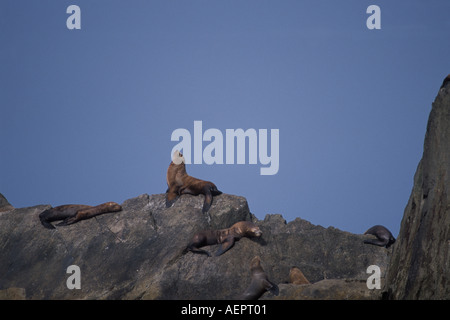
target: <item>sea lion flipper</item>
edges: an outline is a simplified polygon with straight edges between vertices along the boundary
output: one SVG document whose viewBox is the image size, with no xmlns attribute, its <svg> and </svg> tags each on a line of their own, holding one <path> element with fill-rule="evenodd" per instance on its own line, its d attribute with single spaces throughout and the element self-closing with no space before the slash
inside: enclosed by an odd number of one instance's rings
<svg viewBox="0 0 450 320">
<path fill-rule="evenodd" d="M 233 236 L 229 236 L 231 237 L 227 237 L 225 241 L 222 244 L 216 253 L 215 256 L 219 256 L 226 252 L 227 251 L 234 245 L 235 241 Z"/>
<path fill-rule="evenodd" d="M 207 251 L 193 246 L 189 246 L 185 249 L 186 253 L 188 251 L 192 251 L 190 252 L 201 254 L 205 254 L 209 257 L 211 257 L 211 254 Z"/>
<path fill-rule="evenodd" d="M 76 216 L 74 217 L 72 217 L 64 219 L 63 221 L 55 225 L 58 226 L 65 226 L 76 223 L 79 219 L 78 220 Z"/>
<path fill-rule="evenodd" d="M 197 193 L 189 188 L 190 187 L 183 187 L 185 188 L 180 188 L 179 194 L 186 194 L 193 195 L 197 195 Z"/>
<path fill-rule="evenodd" d="M 48 229 L 55 229 L 55 226 L 49 222 L 44 219 L 45 218 L 41 218 L 40 220 L 43 226 Z"/>
<path fill-rule="evenodd" d="M 41 222 L 45 228 L 52 229 L 56 229 L 54 225 L 46 221 L 41 220 Z"/>
<path fill-rule="evenodd" d="M 179 197 L 176 193 L 172 191 L 168 191 L 166 197 L 166 208 L 168 208 L 172 206 L 178 198 Z"/>
<path fill-rule="evenodd" d="M 211 257 L 211 253 L 210 253 L 207 251 L 202 249 L 196 248 L 195 249 L 190 251 L 202 254 L 205 254 L 209 257 Z"/>
<path fill-rule="evenodd" d="M 56 225 L 59 226 L 65 226 L 70 225 L 82 220 L 87 219 L 95 215 L 96 214 L 92 212 L 92 209 L 88 209 L 84 210 L 81 210 L 77 211 L 75 215 L 71 217 L 66 218 L 61 222 L 58 224 Z"/>
<path fill-rule="evenodd" d="M 371 239 L 369 240 L 364 240 L 363 242 L 366 244 L 371 244 L 379 246 L 383 246 L 382 247 L 387 245 L 388 243 L 388 241 L 384 240 L 375 239 Z"/>
<path fill-rule="evenodd" d="M 266 290 L 271 292 L 273 294 L 278 296 L 279 292 L 279 287 L 275 284 L 268 280 L 265 280 L 265 282 Z"/>
<path fill-rule="evenodd" d="M 190 251 L 194 253 L 205 254 L 209 257 L 212 255 L 207 251 L 199 248 L 203 246 L 204 246 L 207 241 L 204 234 L 200 233 L 195 235 L 191 241 L 187 246 L 186 251 Z"/>
<path fill-rule="evenodd" d="M 55 229 L 55 228 L 48 220 L 47 222 L 47 217 L 50 213 L 49 209 L 47 209 L 39 214 L 39 218 L 42 224 L 45 228 L 51 229 Z"/>
<path fill-rule="evenodd" d="M 213 197 L 211 192 L 209 186 L 206 186 L 204 189 L 205 198 L 202 211 L 203 213 L 207 213 L 211 206 Z"/>
</svg>

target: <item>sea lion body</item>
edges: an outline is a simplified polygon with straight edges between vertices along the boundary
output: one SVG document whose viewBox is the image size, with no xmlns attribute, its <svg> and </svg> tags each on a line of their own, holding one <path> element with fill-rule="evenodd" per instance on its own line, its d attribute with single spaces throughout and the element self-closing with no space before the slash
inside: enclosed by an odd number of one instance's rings
<svg viewBox="0 0 450 320">
<path fill-rule="evenodd" d="M 278 296 L 279 290 L 278 286 L 269 280 L 263 268 L 262 268 L 260 259 L 257 255 L 251 260 L 250 267 L 252 276 L 251 282 L 249 286 L 239 298 L 241 300 L 256 300 L 260 298 L 267 290 Z"/>
<path fill-rule="evenodd" d="M 67 205 L 63 205 L 48 209 L 39 214 L 40 222 L 47 228 L 52 229 L 56 228 L 50 222 L 61 220 L 64 220 L 56 226 L 70 225 L 79 221 L 91 218 L 98 215 L 110 212 L 116 212 L 122 210 L 122 207 L 118 204 L 114 202 L 107 202 L 97 206 L 81 205 L 71 204 Z"/>
<path fill-rule="evenodd" d="M 375 225 L 367 230 L 364 234 L 368 234 L 376 236 L 377 239 L 374 239 L 364 240 L 365 245 L 366 244 L 371 244 L 379 246 L 383 246 L 387 248 L 395 242 L 396 240 L 393 236 L 391 232 L 385 227 L 380 225 Z"/>
<path fill-rule="evenodd" d="M 200 247 L 211 245 L 222 244 L 214 256 L 219 256 L 229 250 L 234 245 L 235 241 L 239 241 L 243 237 L 260 237 L 262 233 L 258 226 L 249 221 L 242 221 L 234 224 L 229 228 L 217 230 L 208 230 L 196 233 L 187 247 L 185 251 L 191 251 L 195 253 L 200 253 L 212 256 L 208 251 L 200 249 Z"/>
<path fill-rule="evenodd" d="M 295 284 L 298 285 L 306 284 L 310 284 L 310 283 L 299 268 L 298 268 L 294 266 L 290 269 L 289 278 L 289 283 Z"/>
<path fill-rule="evenodd" d="M 205 198 L 202 210 L 203 214 L 207 212 L 211 206 L 213 196 L 220 195 L 222 192 L 218 190 L 215 184 L 209 181 L 206 181 L 189 176 L 186 171 L 184 157 L 179 151 L 175 151 L 173 155 L 172 160 L 168 168 L 166 178 L 168 186 L 166 200 L 166 208 L 170 207 L 177 200 L 180 195 L 185 194 L 196 195 L 203 194 Z"/>
</svg>

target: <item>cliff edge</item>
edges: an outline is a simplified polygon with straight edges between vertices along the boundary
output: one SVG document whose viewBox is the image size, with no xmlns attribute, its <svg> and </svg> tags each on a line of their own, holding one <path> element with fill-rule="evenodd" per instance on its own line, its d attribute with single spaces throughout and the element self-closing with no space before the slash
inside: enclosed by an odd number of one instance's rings
<svg viewBox="0 0 450 320">
<path fill-rule="evenodd" d="M 405 209 L 398 238 L 395 245 L 387 277 L 388 289 L 388 297 L 392 299 L 450 299 L 450 293 L 450 142 L 450 81 L 444 81 L 432 106 L 428 121 L 423 154 L 414 177 L 414 185 L 409 200 Z"/>
</svg>

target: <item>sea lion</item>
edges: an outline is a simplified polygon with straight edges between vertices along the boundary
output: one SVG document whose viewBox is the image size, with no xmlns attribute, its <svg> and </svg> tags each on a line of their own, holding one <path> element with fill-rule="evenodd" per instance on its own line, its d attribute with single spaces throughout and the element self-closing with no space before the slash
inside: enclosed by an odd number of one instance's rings
<svg viewBox="0 0 450 320">
<path fill-rule="evenodd" d="M 278 286 L 269 280 L 264 270 L 261 265 L 261 261 L 259 256 L 255 256 L 251 261 L 250 266 L 252 277 L 251 282 L 249 286 L 239 298 L 241 300 L 256 300 L 260 298 L 266 291 L 269 291 L 275 295 L 279 295 L 279 290 Z"/>
<path fill-rule="evenodd" d="M 440 89 L 444 88 L 449 81 L 450 83 L 450 73 L 443 81 L 442 85 L 441 85 Z"/>
<path fill-rule="evenodd" d="M 121 211 L 122 207 L 118 204 L 114 202 L 107 202 L 96 206 L 82 205 L 74 205 L 76 204 L 63 205 L 48 209 L 39 214 L 40 221 L 46 228 L 53 229 L 55 228 L 53 224 L 49 223 L 58 220 L 64 220 L 55 226 L 63 226 L 72 224 L 82 220 L 88 219 L 98 215 L 110 212 L 114 212 Z"/>
<path fill-rule="evenodd" d="M 218 244 L 222 244 L 214 256 L 219 256 L 229 250 L 234 245 L 235 241 L 239 240 L 243 237 L 259 237 L 262 235 L 262 231 L 253 223 L 249 221 L 243 221 L 233 224 L 230 228 L 217 230 L 208 230 L 200 232 L 194 235 L 191 241 L 184 252 L 191 251 L 195 253 L 207 254 L 211 258 L 211 254 L 207 251 L 199 248 L 204 246 Z"/>
<path fill-rule="evenodd" d="M 366 231 L 364 234 L 369 234 L 373 235 L 377 237 L 377 239 L 374 239 L 364 240 L 365 245 L 366 244 L 371 244 L 379 246 L 384 246 L 387 248 L 395 242 L 396 240 L 393 236 L 391 232 L 385 227 L 381 225 L 375 225 Z"/>
<path fill-rule="evenodd" d="M 295 266 L 291 267 L 289 275 L 289 281 L 287 282 L 298 285 L 306 284 L 310 284 L 310 283 L 299 268 Z"/>
<path fill-rule="evenodd" d="M 185 160 L 182 154 L 177 150 L 173 153 L 172 161 L 168 168 L 166 177 L 168 186 L 166 200 L 166 208 L 170 207 L 177 200 L 180 195 L 185 194 L 197 195 L 202 194 L 205 196 L 202 212 L 205 213 L 210 209 L 213 196 L 220 195 L 222 192 L 218 190 L 215 184 L 209 181 L 202 180 L 189 176 L 186 171 L 185 164 Z"/>
</svg>

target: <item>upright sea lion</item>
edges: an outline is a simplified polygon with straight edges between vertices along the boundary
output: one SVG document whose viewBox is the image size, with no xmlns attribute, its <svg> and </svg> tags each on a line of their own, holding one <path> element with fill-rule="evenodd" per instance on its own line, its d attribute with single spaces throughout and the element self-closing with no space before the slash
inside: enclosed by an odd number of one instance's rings
<svg viewBox="0 0 450 320">
<path fill-rule="evenodd" d="M 184 252 L 191 251 L 195 253 L 207 254 L 210 258 L 211 254 L 207 251 L 199 248 L 204 246 L 218 244 L 222 244 L 214 256 L 219 256 L 224 253 L 232 247 L 236 241 L 240 240 L 243 237 L 259 237 L 262 235 L 262 231 L 253 223 L 249 221 L 242 221 L 236 223 L 229 228 L 217 230 L 207 230 L 195 234 L 191 241 Z"/>
<path fill-rule="evenodd" d="M 364 234 L 370 234 L 376 236 L 377 239 L 374 239 L 364 240 L 365 245 L 366 244 L 371 244 L 379 246 L 384 246 L 387 248 L 395 242 L 396 240 L 393 236 L 391 232 L 385 227 L 381 225 L 375 225 L 366 231 Z"/>
<path fill-rule="evenodd" d="M 269 280 L 264 270 L 261 265 L 261 261 L 259 256 L 255 256 L 251 261 L 250 266 L 252 277 L 251 282 L 249 286 L 245 291 L 239 298 L 241 300 L 256 300 L 260 298 L 266 291 L 269 291 L 275 295 L 279 295 L 279 290 L 278 286 Z"/>
<path fill-rule="evenodd" d="M 310 284 L 310 283 L 299 268 L 295 266 L 291 267 L 289 275 L 289 283 L 300 285 L 305 284 Z"/>
<path fill-rule="evenodd" d="M 202 211 L 204 214 L 208 211 L 212 203 L 212 197 L 221 194 L 222 192 L 218 190 L 214 183 L 202 180 L 189 176 L 186 171 L 185 164 L 185 160 L 182 154 L 177 150 L 173 153 L 172 161 L 168 168 L 166 177 L 168 186 L 166 200 L 166 208 L 170 207 L 177 199 L 179 195 L 186 194 L 197 195 L 201 194 L 205 195 L 205 198 Z"/>
<path fill-rule="evenodd" d="M 122 207 L 118 204 L 114 202 L 108 202 L 96 206 L 82 205 L 77 205 L 71 204 L 67 205 L 63 205 L 48 209 L 39 214 L 40 221 L 46 228 L 53 229 L 55 228 L 53 224 L 49 223 L 58 220 L 64 220 L 55 226 L 63 226 L 72 224 L 82 220 L 88 219 L 98 215 L 110 212 L 114 212 L 121 211 Z"/>
</svg>

